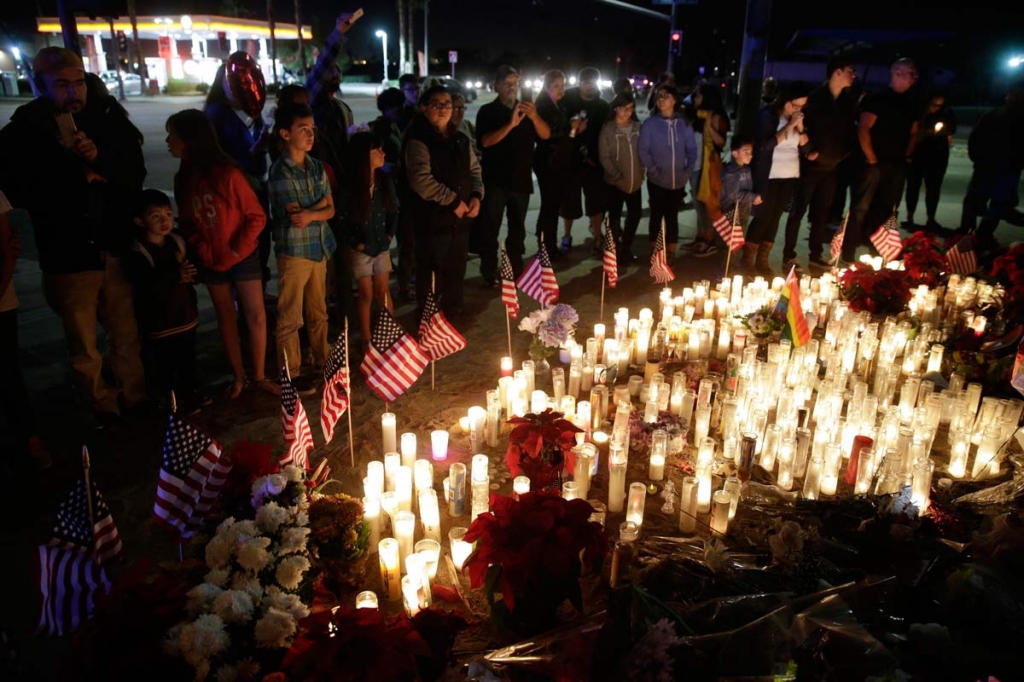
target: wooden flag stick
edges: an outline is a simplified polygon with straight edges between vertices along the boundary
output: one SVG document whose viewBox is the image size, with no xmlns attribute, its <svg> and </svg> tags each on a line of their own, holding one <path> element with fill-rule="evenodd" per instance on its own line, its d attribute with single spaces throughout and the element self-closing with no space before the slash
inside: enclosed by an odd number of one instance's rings
<svg viewBox="0 0 1024 682">
<path fill-rule="evenodd" d="M 607 277 L 607 273 L 603 272 L 602 277 L 601 283 L 600 306 L 599 319 L 603 320 L 604 318 L 603 314 L 605 294 L 605 288 Z M 602 268 L 603 271 L 603 265 Z"/>
<path fill-rule="evenodd" d="M 511 331 L 511 321 L 510 323 L 511 316 L 507 306 L 505 306 L 506 312 L 506 327 L 507 335 L 508 357 L 512 358 Z M 499 243 L 501 252 L 504 253 L 505 245 L 505 241 L 501 239 Z M 499 263 L 499 277 L 501 266 Z M 504 286 L 502 283 L 502 289 Z"/>
<path fill-rule="evenodd" d="M 91 552 L 94 555 L 96 551 L 96 547 L 94 523 L 94 515 L 93 502 L 91 492 L 90 467 L 90 459 L 87 446 L 83 445 L 82 450 L 82 463 L 84 475 L 86 498 L 87 504 L 88 522 L 92 541 Z"/>
<path fill-rule="evenodd" d="M 353 406 L 351 396 L 352 379 L 349 370 L 349 349 L 348 345 L 349 337 L 349 332 L 348 317 L 345 316 L 343 333 L 344 337 L 343 342 L 345 346 L 345 374 L 348 378 L 348 386 L 346 390 L 348 394 L 349 405 L 347 410 L 348 422 L 348 434 L 350 453 L 350 464 L 354 469 L 354 450 L 353 439 L 352 412 Z"/>
<path fill-rule="evenodd" d="M 435 361 L 431 358 L 431 391 L 435 391 Z M 431 291 L 432 295 L 436 294 L 435 290 L 436 284 L 436 274 L 432 272 L 431 275 Z"/>
<path fill-rule="evenodd" d="M 175 392 L 172 389 L 170 392 L 170 406 L 172 414 L 176 413 L 177 408 Z"/>
<path fill-rule="evenodd" d="M 844 215 L 842 223 L 840 228 L 840 232 L 843 236 L 843 242 L 845 242 L 845 231 L 850 213 L 849 208 Z M 829 259 L 836 261 L 832 264 L 837 267 L 841 261 L 841 249 L 840 253 L 835 256 L 834 259 Z M 830 246 L 831 249 L 831 243 Z"/>
<path fill-rule="evenodd" d="M 291 378 L 287 353 L 288 352 L 282 349 L 283 358 L 284 362 L 284 369 L 287 377 L 290 382 Z"/>
<path fill-rule="evenodd" d="M 732 220 L 730 220 L 730 228 L 729 237 L 726 241 L 727 251 L 727 258 L 723 277 L 727 278 L 728 276 L 732 251 L 732 234 L 739 216 L 739 199 L 737 199 Z"/>
</svg>

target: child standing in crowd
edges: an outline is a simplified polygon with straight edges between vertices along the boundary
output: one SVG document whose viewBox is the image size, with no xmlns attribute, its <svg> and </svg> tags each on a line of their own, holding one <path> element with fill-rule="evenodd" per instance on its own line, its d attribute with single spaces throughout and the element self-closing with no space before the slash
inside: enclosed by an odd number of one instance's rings
<svg viewBox="0 0 1024 682">
<path fill-rule="evenodd" d="M 604 179 L 608 186 L 607 191 L 608 223 L 618 243 L 617 249 L 618 261 L 622 266 L 636 259 L 632 251 L 632 244 L 639 224 L 642 207 L 641 189 L 645 173 L 639 154 L 638 145 L 640 125 L 635 116 L 635 103 L 632 92 L 617 94 L 610 104 L 614 116 L 604 124 L 599 137 L 599 156 L 604 172 Z M 623 203 L 627 208 L 626 227 L 622 227 Z"/>
<path fill-rule="evenodd" d="M 195 352 L 198 317 L 197 297 L 193 285 L 198 271 L 188 259 L 185 240 L 173 231 L 174 219 L 170 199 L 160 190 L 148 189 L 143 191 L 137 204 L 135 222 L 140 228 L 139 239 L 134 243 L 126 265 L 132 283 L 136 313 L 151 380 L 151 388 L 156 388 L 163 402 L 169 400 L 169 392 L 174 391 L 179 412 L 185 414 L 197 411 L 206 402 L 197 394 L 195 388 Z"/>
<path fill-rule="evenodd" d="M 721 189 L 719 202 L 724 213 L 731 218 L 732 224 L 743 226 L 753 207 L 762 203 L 761 197 L 753 191 L 753 180 L 750 165 L 753 155 L 753 139 L 750 135 L 737 134 L 732 137 L 731 148 L 732 159 L 723 169 L 721 175 Z M 757 244 L 744 244 L 743 266 L 749 274 L 753 274 L 758 247 Z"/>
<path fill-rule="evenodd" d="M 175 197 L 179 212 L 179 221 L 190 246 L 197 254 L 217 318 L 224 346 L 234 373 L 234 380 L 227 393 L 232 398 L 236 398 L 247 384 L 237 324 L 234 291 L 243 310 L 249 338 L 254 388 L 277 395 L 279 388 L 264 375 L 267 335 L 258 240 L 266 222 L 266 216 L 254 191 L 242 171 L 220 147 L 210 121 L 202 111 L 192 109 L 175 113 L 167 121 L 167 142 L 170 153 L 182 162 L 175 179 Z"/>
<path fill-rule="evenodd" d="M 271 168 L 268 185 L 270 197 L 272 228 L 279 275 L 278 311 L 276 328 L 278 365 L 283 368 L 287 364 L 297 392 L 303 396 L 315 392 L 315 377 L 322 369 L 329 351 L 326 304 L 326 265 L 337 245 L 327 221 L 334 217 L 334 205 L 327 174 L 323 165 L 309 154 L 314 142 L 315 127 L 312 110 L 307 106 L 297 106 L 277 111 L 273 138 L 283 146 L 283 153 Z M 311 377 L 299 377 L 302 360 L 298 332 L 305 317 L 312 354 Z"/>
<path fill-rule="evenodd" d="M 348 145 L 346 166 L 350 175 L 351 185 L 346 204 L 347 208 L 342 225 L 342 233 L 351 247 L 350 255 L 352 268 L 358 287 L 358 307 L 360 327 L 364 349 L 369 342 L 371 310 L 373 299 L 393 313 L 393 304 L 388 293 L 388 284 L 391 271 L 390 244 L 396 232 L 398 208 L 393 185 L 389 175 L 384 172 L 385 152 L 379 139 L 369 132 L 360 132 L 351 137 Z"/>
</svg>

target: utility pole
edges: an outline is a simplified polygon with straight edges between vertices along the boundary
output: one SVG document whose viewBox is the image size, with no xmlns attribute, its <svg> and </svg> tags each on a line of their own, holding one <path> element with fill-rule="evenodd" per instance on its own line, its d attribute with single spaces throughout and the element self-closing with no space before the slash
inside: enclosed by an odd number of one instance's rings
<svg viewBox="0 0 1024 682">
<path fill-rule="evenodd" d="M 116 74 L 119 95 L 118 99 L 122 102 L 126 101 L 123 79 L 121 74 L 120 63 L 120 49 L 118 37 L 114 27 L 114 17 L 110 16 L 108 19 L 111 37 L 112 48 L 114 56 L 114 70 Z"/>
<path fill-rule="evenodd" d="M 747 0 L 747 5 L 743 47 L 739 72 L 736 132 L 747 134 L 753 133 L 757 112 L 760 107 L 761 85 L 764 77 L 767 43 L 771 12 L 771 0 Z"/>
<path fill-rule="evenodd" d="M 70 50 L 81 56 L 81 49 L 79 43 L 79 38 L 76 20 L 74 12 L 68 5 L 68 0 L 57 0 L 57 5 L 58 15 L 62 31 L 62 36 L 65 48 Z"/>
<path fill-rule="evenodd" d="M 133 42 L 131 51 L 134 55 L 133 61 L 138 65 L 136 73 L 144 80 L 143 85 L 144 93 L 147 86 L 148 76 L 148 69 L 142 56 L 137 23 L 137 18 L 135 0 L 127 0 L 127 9 L 132 29 L 132 38 Z"/>
<path fill-rule="evenodd" d="M 407 54 L 408 62 L 402 66 L 406 73 L 416 73 L 417 56 L 414 44 L 414 21 L 415 15 L 414 0 L 408 0 L 407 5 L 408 18 L 406 26 L 407 36 Z"/>
<path fill-rule="evenodd" d="M 276 28 L 273 13 L 273 0 L 267 0 L 267 18 L 270 36 L 270 53 L 273 76 L 273 83 L 277 85 L 278 81 L 276 53 Z M 299 29 L 301 34 L 301 25 Z"/>
<path fill-rule="evenodd" d="M 667 73 L 675 73 L 676 55 L 675 49 L 678 48 L 670 42 L 667 60 Z M 673 3 L 671 6 L 670 23 L 670 36 L 677 29 L 677 4 Z M 681 46 L 677 46 L 680 50 Z"/>
<path fill-rule="evenodd" d="M 430 61 L 430 57 L 428 37 L 428 24 L 429 0 L 424 0 L 424 23 L 423 27 L 424 41 L 425 71 L 424 75 L 429 75 Z"/>
<path fill-rule="evenodd" d="M 398 31 L 399 55 L 399 70 L 404 69 L 407 58 L 406 31 L 406 22 L 407 0 L 397 0 L 397 5 L 399 22 Z M 385 62 L 387 57 L 385 50 Z"/>
<path fill-rule="evenodd" d="M 304 44 L 302 34 L 302 27 L 300 15 L 300 0 L 294 0 L 295 15 L 297 28 L 298 52 L 299 74 L 304 80 L 306 73 L 306 65 Z"/>
</svg>

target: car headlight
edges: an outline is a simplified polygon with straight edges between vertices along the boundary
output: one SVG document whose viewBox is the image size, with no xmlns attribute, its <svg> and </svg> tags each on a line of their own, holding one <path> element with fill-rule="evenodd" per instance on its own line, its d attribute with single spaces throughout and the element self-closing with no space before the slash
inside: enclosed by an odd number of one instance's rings
<svg viewBox="0 0 1024 682">
<path fill-rule="evenodd" d="M 482 82 L 480 81 L 476 81 L 473 83 L 473 87 L 476 88 L 481 88 L 482 86 Z"/>
</svg>

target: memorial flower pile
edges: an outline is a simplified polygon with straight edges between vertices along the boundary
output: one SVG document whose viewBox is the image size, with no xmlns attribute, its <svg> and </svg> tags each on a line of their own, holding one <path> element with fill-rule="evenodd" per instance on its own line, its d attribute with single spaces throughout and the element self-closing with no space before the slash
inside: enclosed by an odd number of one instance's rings
<svg viewBox="0 0 1024 682">
<path fill-rule="evenodd" d="M 533 335 L 529 351 L 532 358 L 539 359 L 549 357 L 572 338 L 579 319 L 578 314 L 574 308 L 567 304 L 558 304 L 549 308 L 544 308 L 531 312 L 529 316 L 520 321 L 519 329 Z"/>
<path fill-rule="evenodd" d="M 752 335 L 759 339 L 766 339 L 770 337 L 774 334 L 781 331 L 783 327 L 782 321 L 775 316 L 771 307 L 763 307 L 739 318 L 744 327 L 748 329 Z"/>
<path fill-rule="evenodd" d="M 558 412 L 549 409 L 540 414 L 530 414 L 509 419 L 512 429 L 506 454 L 506 462 L 512 476 L 527 475 L 535 489 L 543 489 L 556 483 L 559 479 L 563 469 L 573 470 L 575 463 L 573 452 L 575 445 L 575 434 L 583 431 Z"/>
<path fill-rule="evenodd" d="M 853 264 L 841 273 L 838 281 L 841 294 L 854 312 L 866 311 L 872 314 L 887 315 L 897 315 L 905 310 L 911 297 L 910 279 L 906 272 L 887 268 L 876 270 L 869 265 L 861 264 Z"/>
</svg>

